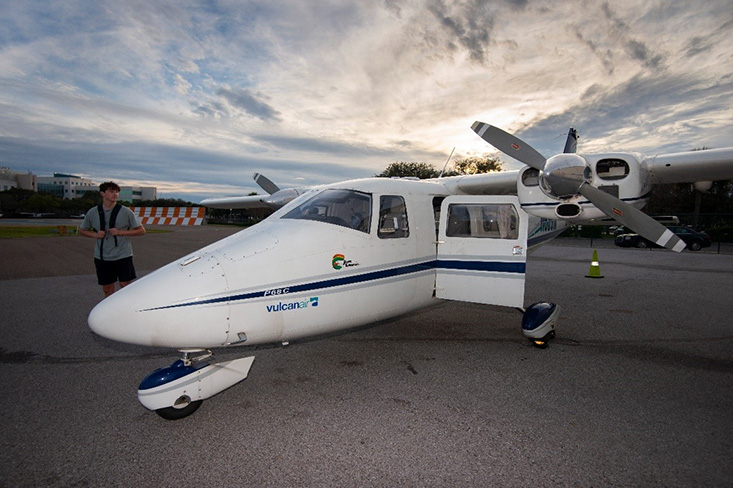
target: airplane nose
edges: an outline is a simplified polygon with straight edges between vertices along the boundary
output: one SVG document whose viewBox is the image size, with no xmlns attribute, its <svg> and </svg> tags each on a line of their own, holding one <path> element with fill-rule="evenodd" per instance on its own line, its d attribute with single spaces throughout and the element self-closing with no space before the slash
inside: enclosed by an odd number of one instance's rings
<svg viewBox="0 0 733 488">
<path fill-rule="evenodd" d="M 95 306 L 90 313 L 88 319 L 88 324 L 91 330 L 98 335 L 108 339 L 124 342 L 126 337 L 119 319 L 126 314 L 126 307 L 122 306 L 117 299 L 121 294 L 121 291 L 107 298 Z"/>
<path fill-rule="evenodd" d="M 226 343 L 229 317 L 229 305 L 227 299 L 228 288 L 225 273 L 216 255 L 211 252 L 187 257 L 166 266 L 136 281 L 100 302 L 89 314 L 88 323 L 91 330 L 102 337 L 116 341 L 139 345 L 184 348 L 189 347 L 217 347 Z"/>
</svg>

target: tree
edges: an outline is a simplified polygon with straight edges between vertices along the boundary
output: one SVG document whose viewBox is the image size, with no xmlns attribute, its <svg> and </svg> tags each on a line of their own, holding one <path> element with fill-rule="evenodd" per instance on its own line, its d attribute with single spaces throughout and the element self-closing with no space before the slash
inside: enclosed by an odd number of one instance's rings
<svg viewBox="0 0 733 488">
<path fill-rule="evenodd" d="M 487 157 L 470 157 L 456 161 L 453 166 L 457 174 L 464 175 L 493 172 L 497 172 L 502 170 L 502 163 L 497 158 Z"/>
<path fill-rule="evenodd" d="M 55 212 L 60 206 L 61 199 L 52 195 L 37 193 L 35 193 L 25 201 L 23 205 L 26 211 L 35 212 Z"/>
<path fill-rule="evenodd" d="M 433 165 L 428 163 L 408 162 L 396 162 L 388 165 L 386 169 L 375 176 L 380 177 L 416 177 L 422 179 L 439 177 L 441 173 Z M 469 175 L 473 174 L 493 172 L 502 170 L 502 164 L 498 159 L 490 157 L 472 157 L 459 160 L 452 164 L 454 169 L 443 172 L 443 176 Z"/>
<path fill-rule="evenodd" d="M 2 212 L 7 215 L 13 214 L 17 212 L 23 211 L 24 205 L 29 198 L 36 193 L 31 190 L 16 188 L 11 188 L 11 189 L 0 192 L 0 208 L 2 208 Z"/>
<path fill-rule="evenodd" d="M 375 176 L 380 177 L 416 177 L 420 179 L 435 178 L 439 176 L 440 172 L 435 167 L 428 163 L 408 162 L 396 162 L 388 165 L 386 169 Z"/>
<path fill-rule="evenodd" d="M 696 207 L 696 194 L 701 196 L 700 213 L 733 213 L 733 180 L 714 181 L 712 186 L 708 191 L 700 193 L 695 190 L 692 184 L 688 183 L 669 184 L 655 185 L 652 189 L 649 201 L 645 209 L 646 214 L 688 214 L 693 213 Z"/>
</svg>

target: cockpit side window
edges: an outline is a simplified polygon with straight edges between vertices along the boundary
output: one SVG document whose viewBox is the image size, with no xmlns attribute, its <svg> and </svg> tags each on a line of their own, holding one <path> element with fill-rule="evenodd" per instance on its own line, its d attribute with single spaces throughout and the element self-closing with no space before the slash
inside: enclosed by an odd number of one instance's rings
<svg viewBox="0 0 733 488">
<path fill-rule="evenodd" d="M 366 233 L 370 231 L 372 200 L 371 194 L 351 190 L 327 189 L 317 194 L 284 215 L 282 219 L 296 219 L 320 221 L 349 228 Z"/>
<path fill-rule="evenodd" d="M 379 237 L 384 239 L 391 238 L 405 238 L 409 236 L 409 228 L 405 202 L 403 197 L 399 196 L 384 195 L 380 197 L 380 208 L 378 234 Z"/>
</svg>

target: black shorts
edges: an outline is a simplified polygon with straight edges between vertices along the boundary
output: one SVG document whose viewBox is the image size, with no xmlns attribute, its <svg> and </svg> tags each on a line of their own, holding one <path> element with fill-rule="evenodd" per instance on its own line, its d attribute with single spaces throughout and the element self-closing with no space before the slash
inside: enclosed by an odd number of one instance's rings
<svg viewBox="0 0 733 488">
<path fill-rule="evenodd" d="M 98 284 L 103 286 L 113 284 L 118 281 L 123 282 L 130 282 L 136 278 L 136 274 L 132 259 L 132 256 L 118 260 L 112 261 L 104 261 L 94 258 L 95 266 L 98 279 Z"/>
</svg>

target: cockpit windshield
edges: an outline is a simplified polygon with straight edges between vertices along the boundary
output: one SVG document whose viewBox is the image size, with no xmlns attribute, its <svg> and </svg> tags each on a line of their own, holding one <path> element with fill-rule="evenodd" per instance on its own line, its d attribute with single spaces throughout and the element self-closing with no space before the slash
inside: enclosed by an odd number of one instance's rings
<svg viewBox="0 0 733 488">
<path fill-rule="evenodd" d="M 370 229 L 372 202 L 371 194 L 351 190 L 333 189 L 328 189 L 318 193 L 283 216 L 284 219 L 299 219 L 319 221 L 354 229 L 368 234 Z"/>
</svg>

